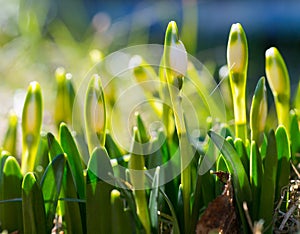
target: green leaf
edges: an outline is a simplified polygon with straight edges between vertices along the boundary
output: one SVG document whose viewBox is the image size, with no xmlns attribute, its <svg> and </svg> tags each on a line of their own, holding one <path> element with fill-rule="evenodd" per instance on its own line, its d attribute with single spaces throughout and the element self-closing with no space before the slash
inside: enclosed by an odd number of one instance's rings
<svg viewBox="0 0 300 234">
<path fill-rule="evenodd" d="M 59 143 L 56 139 L 53 134 L 49 132 L 48 134 L 47 132 L 48 143 L 49 153 L 50 161 L 51 161 L 57 156 L 64 153 Z"/>
<path fill-rule="evenodd" d="M 133 228 L 131 222 L 129 214 L 129 212 L 124 210 L 124 202 L 122 198 L 121 197 L 121 193 L 117 190 L 115 189 L 111 191 L 111 201 L 110 199 L 112 210 L 112 216 L 111 220 L 112 232 L 110 233 L 119 234 L 130 234 L 133 232 L 132 229 Z"/>
<path fill-rule="evenodd" d="M 223 124 L 220 131 L 220 135 L 224 137 L 225 139 L 230 136 L 231 137 L 233 137 L 233 133 L 231 131 L 230 127 L 228 125 L 224 124 L 224 126 Z"/>
<path fill-rule="evenodd" d="M 115 182 L 117 188 L 118 187 L 120 191 L 122 196 L 126 198 L 125 199 L 127 203 L 128 209 L 132 216 L 135 227 L 137 229 L 138 233 L 145 233 L 145 230 L 141 221 L 136 212 L 136 205 L 133 193 L 132 188 L 127 181 L 124 181 L 118 178 L 114 177 L 113 178 Z"/>
<path fill-rule="evenodd" d="M 184 211 L 183 194 L 183 189 L 181 183 L 179 186 L 177 198 L 176 211 L 178 222 L 180 229 L 181 233 L 184 233 L 185 228 L 185 224 L 184 222 L 185 220 L 184 215 Z"/>
<path fill-rule="evenodd" d="M 157 187 L 159 188 L 159 192 L 162 196 L 163 201 L 166 203 L 171 214 L 171 216 L 169 218 L 172 224 L 173 228 L 173 233 L 175 234 L 179 234 L 180 232 L 179 224 L 178 221 L 175 208 L 174 208 L 173 204 L 169 198 L 162 187 Z M 153 184 L 153 179 L 151 175 L 148 174 L 150 173 L 146 173 L 147 176 L 151 184 L 151 181 Z M 129 191 L 127 188 L 126 191 Z"/>
<path fill-rule="evenodd" d="M 145 176 L 144 172 L 145 162 L 143 152 L 141 145 L 141 141 L 139 131 L 137 127 L 133 127 L 133 135 L 129 164 L 130 176 L 130 180 L 133 186 L 134 197 L 136 204 L 136 210 L 137 214 L 142 222 L 147 234 L 151 232 L 151 227 L 148 207 L 146 198 L 145 185 Z"/>
<path fill-rule="evenodd" d="M 260 200 L 261 186 L 263 174 L 263 170 L 262 159 L 257 145 L 255 141 L 252 141 L 251 145 L 250 160 L 250 181 L 252 190 L 252 194 L 253 198 L 251 210 L 252 214 L 252 218 L 255 222 L 259 220 L 258 214 L 259 215 Z"/>
<path fill-rule="evenodd" d="M 34 170 L 37 180 L 40 182 L 41 179 L 45 171 L 45 170 L 49 163 L 49 159 L 48 140 L 47 135 L 42 133 L 41 135 L 37 153 L 36 156 L 36 158 L 34 166 Z"/>
<path fill-rule="evenodd" d="M 63 149 L 66 154 L 68 167 L 67 182 L 70 186 L 75 186 L 75 195 L 74 191 L 70 194 L 74 197 L 83 200 L 86 198 L 86 194 L 85 187 L 86 189 L 85 181 L 83 173 L 82 161 L 77 147 L 74 139 L 66 124 L 62 123 L 60 126 L 60 139 L 61 145 Z M 85 217 L 86 219 L 86 209 L 85 204 L 79 203 L 82 224 L 83 226 L 83 230 L 87 229 L 86 228 Z M 75 210 L 78 204 L 65 204 L 68 205 L 73 205 L 69 208 L 70 210 L 73 206 Z M 69 186 L 67 185 L 64 191 L 67 195 Z M 68 212 L 71 214 L 74 212 Z M 73 182 L 69 181 L 72 179 Z M 76 223 L 76 219 L 74 222 Z"/>
<path fill-rule="evenodd" d="M 240 138 L 236 138 L 234 141 L 234 145 L 236 150 L 239 155 L 243 165 L 248 176 L 249 170 L 249 158 L 247 152 L 247 150 L 244 143 Z"/>
<path fill-rule="evenodd" d="M 160 172 L 160 167 L 157 167 L 155 171 L 155 172 L 152 184 L 152 189 L 150 194 L 149 203 L 149 207 L 150 217 L 151 223 L 152 233 L 158 233 L 159 229 L 158 216 L 158 197 Z"/>
<path fill-rule="evenodd" d="M 112 167 L 110 163 L 110 160 L 104 147 L 96 147 L 91 156 L 90 160 L 88 164 L 87 174 L 86 193 L 86 207 L 87 229 L 87 233 L 111 233 L 111 209 L 110 196 L 111 192 L 114 188 L 114 184 L 109 175 L 113 173 Z"/>
<path fill-rule="evenodd" d="M 138 128 L 140 137 L 141 143 L 147 143 L 150 139 L 149 135 L 148 134 L 147 130 L 143 121 L 140 114 L 137 111 L 135 114 L 136 117 L 137 127 Z"/>
<path fill-rule="evenodd" d="M 262 180 L 261 192 L 260 201 L 259 218 L 264 220 L 265 225 L 264 226 L 268 228 L 266 231 L 268 233 L 272 233 L 272 222 L 274 209 L 275 195 L 276 182 L 277 168 L 278 161 L 277 154 L 277 146 L 275 137 L 275 133 L 272 129 L 268 136 L 268 141 L 267 152 L 264 161 L 264 172 Z"/>
<path fill-rule="evenodd" d="M 22 207 L 22 203 L 20 202 L 21 194 L 21 189 L 22 181 L 23 177 L 18 163 L 16 159 L 12 156 L 2 156 L 3 169 L 2 174 L 0 178 L 0 218 L 1 228 L 4 230 L 8 230 L 9 233 L 14 231 L 18 231 L 22 232 L 23 230 Z"/>
<path fill-rule="evenodd" d="M 292 158 L 293 162 L 295 165 L 299 163 L 300 161 L 300 135 L 299 122 L 298 117 L 300 120 L 300 116 L 296 116 L 298 115 L 296 113 L 292 111 L 291 117 L 290 130 L 291 149 Z M 299 92 L 300 94 L 300 91 Z"/>
<path fill-rule="evenodd" d="M 230 172 L 233 178 L 233 184 L 237 193 L 236 194 L 238 197 L 239 202 L 243 202 L 244 201 L 248 202 L 251 201 L 251 191 L 248 179 L 247 174 L 242 163 L 238 154 L 230 143 L 229 143 L 222 137 L 216 133 L 212 131 L 209 131 L 208 133 L 212 140 L 216 145 L 219 149 L 223 155 L 227 163 Z"/>
<path fill-rule="evenodd" d="M 221 154 L 220 154 L 217 159 L 216 164 L 216 172 L 222 171 L 223 172 L 229 172 L 229 170 L 223 155 Z M 224 189 L 224 183 L 219 180 L 217 176 L 216 175 L 215 186 L 215 196 L 219 196 L 222 192 Z M 207 203 L 205 203 L 206 205 L 207 207 Z M 212 177 L 211 174 L 210 177 Z M 204 187 L 205 189 L 205 186 Z"/>
<path fill-rule="evenodd" d="M 64 170 L 64 174 L 61 191 L 60 195 L 64 199 L 59 201 L 59 207 L 62 217 L 63 223 L 67 232 L 70 233 L 86 233 L 84 224 L 85 226 L 85 205 L 81 202 L 85 200 L 79 199 L 77 191 L 70 167 L 68 160 Z"/>
<path fill-rule="evenodd" d="M 24 225 L 24 233 L 30 233 L 35 234 L 42 233 L 46 233 L 46 216 L 43 196 L 42 191 L 38 183 L 34 174 L 30 172 L 25 175 L 22 185 L 22 202 L 23 220 L 25 220 Z"/>
<path fill-rule="evenodd" d="M 74 139 L 66 124 L 62 123 L 60 126 L 60 138 L 61 146 L 66 154 L 67 156 L 68 163 L 70 167 L 74 183 L 75 183 L 77 193 L 78 193 L 80 199 L 84 199 L 85 197 L 85 183 L 83 173 L 82 161 L 77 147 Z"/>
<path fill-rule="evenodd" d="M 281 189 L 289 184 L 290 170 L 290 161 L 291 157 L 290 146 L 288 137 L 287 132 L 284 126 L 282 125 L 277 128 L 277 129 L 275 134 L 277 147 L 278 159 L 277 175 L 276 184 L 276 188 L 275 199 L 276 201 L 280 198 L 281 194 Z"/>
<path fill-rule="evenodd" d="M 201 185 L 202 197 L 204 205 L 205 206 L 207 207 L 210 202 L 215 198 L 215 183 L 214 178 L 211 174 L 210 171 L 207 171 L 207 172 L 199 177 Z"/>
<path fill-rule="evenodd" d="M 51 232 L 51 230 L 53 226 L 53 222 L 56 212 L 57 205 L 61 189 L 62 182 L 64 173 L 64 169 L 66 160 L 64 154 L 59 154 L 52 160 L 46 169 L 46 170 L 41 181 L 41 186 L 45 203 L 46 221 L 47 228 L 47 232 Z"/>
<path fill-rule="evenodd" d="M 251 189 L 247 175 L 247 174 L 238 154 L 230 143 L 229 143 L 222 137 L 213 131 L 209 131 L 208 134 L 216 145 L 223 155 L 226 161 L 228 168 L 233 180 L 234 193 L 235 195 L 240 215 L 244 230 L 248 230 L 248 226 L 244 215 L 244 211 L 242 207 L 242 202 L 247 202 L 247 204 L 250 204 L 252 197 Z"/>
<path fill-rule="evenodd" d="M 107 130 L 106 134 L 106 138 L 105 147 L 107 150 L 108 154 L 110 157 L 111 158 L 118 158 L 122 157 L 122 154 L 119 148 L 113 139 L 110 133 Z"/>
<path fill-rule="evenodd" d="M 11 156 L 9 152 L 5 151 L 2 151 L 2 149 L 0 149 L 1 154 L 0 155 L 0 183 L 1 185 L 1 181 L 3 177 L 3 169 L 6 159 L 10 156 Z M 1 194 L 1 189 L 0 192 Z"/>
<path fill-rule="evenodd" d="M 205 205 L 203 204 L 202 185 L 202 179 L 203 175 L 200 175 L 197 170 L 197 177 L 195 189 L 193 195 L 192 213 L 191 218 L 191 229 L 192 231 L 196 230 L 196 225 L 198 221 L 200 210 L 201 207 Z M 199 159 L 198 166 L 199 169 L 202 160 L 201 156 Z"/>
<path fill-rule="evenodd" d="M 297 114 L 300 118 L 300 80 L 298 83 L 298 86 L 294 97 L 293 106 L 296 113 L 296 116 Z"/>
</svg>

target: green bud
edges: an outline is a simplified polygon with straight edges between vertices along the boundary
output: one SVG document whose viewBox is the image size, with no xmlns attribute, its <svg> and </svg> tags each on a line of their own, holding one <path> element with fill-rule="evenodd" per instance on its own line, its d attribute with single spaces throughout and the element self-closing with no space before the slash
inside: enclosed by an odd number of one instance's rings
<svg viewBox="0 0 300 234">
<path fill-rule="evenodd" d="M 181 90 L 183 81 L 183 77 L 185 74 L 187 70 L 188 61 L 187 54 L 186 50 L 181 40 L 179 40 L 178 35 L 178 29 L 176 23 L 172 20 L 168 25 L 166 32 L 165 38 L 164 51 L 164 64 L 167 70 L 167 82 Z"/>
<path fill-rule="evenodd" d="M 57 67 L 55 74 L 57 85 L 57 92 L 55 101 L 54 120 L 56 124 L 57 127 L 59 128 L 60 123 L 64 122 L 70 124 L 71 124 L 72 118 L 72 113 L 75 96 L 75 93 L 74 88 L 72 82 L 72 76 L 70 73 L 66 73 L 64 68 L 60 67 L 58 69 Z"/>
<path fill-rule="evenodd" d="M 18 119 L 17 115 L 13 112 L 11 112 L 9 116 L 9 122 L 8 127 L 3 143 L 3 149 L 9 151 L 11 154 L 12 155 L 16 156 L 16 151 L 17 133 Z"/>
<path fill-rule="evenodd" d="M 290 83 L 289 76 L 286 65 L 281 55 L 278 50 L 274 46 L 266 51 L 265 56 L 266 61 L 266 65 L 265 69 L 268 81 L 274 97 L 278 120 L 278 124 L 282 124 L 288 129 L 289 127 L 289 111 L 290 107 L 289 103 L 290 99 Z"/>
<path fill-rule="evenodd" d="M 237 23 L 231 26 L 227 48 L 227 60 L 230 73 L 236 73 L 243 74 L 247 72 L 248 62 L 248 48 L 246 36 L 241 24 Z"/>
<path fill-rule="evenodd" d="M 22 115 L 22 143 L 23 147 L 22 154 L 22 172 L 25 173 L 31 171 L 33 171 L 36 154 L 38 147 L 40 137 L 40 133 L 42 124 L 42 110 L 43 110 L 41 89 L 39 83 L 35 82 L 31 82 L 28 88 L 23 110 Z"/>
<path fill-rule="evenodd" d="M 248 63 L 248 49 L 246 36 L 242 26 L 238 23 L 232 25 L 229 36 L 228 44 L 227 49 L 227 59 L 229 74 L 231 90 L 233 99 L 234 111 L 235 122 L 236 128 L 236 136 L 244 140 L 245 140 L 247 134 L 246 127 L 246 98 L 245 94 L 246 88 L 246 83 Z"/>
<path fill-rule="evenodd" d="M 100 76 L 96 74 L 94 74 L 91 79 L 88 85 L 85 102 L 85 120 L 87 139 L 90 152 L 92 152 L 96 146 L 100 146 L 104 147 L 105 143 L 106 119 L 106 110 L 104 94 Z"/>
<path fill-rule="evenodd" d="M 265 77 L 263 77 L 258 81 L 252 101 L 252 103 L 250 113 L 250 122 L 251 136 L 251 140 L 255 141 L 257 145 L 260 145 L 265 127 L 267 116 L 267 98 L 265 82 Z"/>
<path fill-rule="evenodd" d="M 286 65 L 281 55 L 277 49 L 278 48 L 272 47 L 267 50 L 265 54 L 266 62 L 266 69 L 265 69 L 268 81 L 273 94 L 277 96 L 280 95 L 284 95 L 288 97 L 290 94 L 290 85 L 289 76 Z"/>
</svg>

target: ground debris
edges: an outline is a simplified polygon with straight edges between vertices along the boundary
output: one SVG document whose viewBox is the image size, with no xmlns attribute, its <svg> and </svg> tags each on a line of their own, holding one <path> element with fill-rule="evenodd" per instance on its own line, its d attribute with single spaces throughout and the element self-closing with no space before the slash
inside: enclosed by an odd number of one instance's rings
<svg viewBox="0 0 300 234">
<path fill-rule="evenodd" d="M 233 202 L 233 187 L 232 187 L 230 174 L 226 172 L 214 172 L 224 184 L 225 183 L 224 189 L 221 195 L 220 195 L 214 200 L 210 203 L 201 217 L 198 222 L 196 229 L 196 234 L 217 233 L 230 233 L 232 234 L 239 233 L 239 224 L 237 216 Z"/>
</svg>

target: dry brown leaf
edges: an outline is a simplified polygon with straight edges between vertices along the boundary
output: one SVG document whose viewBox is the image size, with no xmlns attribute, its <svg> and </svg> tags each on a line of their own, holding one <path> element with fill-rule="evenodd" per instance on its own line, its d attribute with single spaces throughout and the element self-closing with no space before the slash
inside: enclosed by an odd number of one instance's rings
<svg viewBox="0 0 300 234">
<path fill-rule="evenodd" d="M 213 174 L 216 174 L 219 178 L 225 185 L 222 194 L 209 204 L 207 208 L 199 220 L 196 229 L 196 234 L 217 233 L 229 233 L 233 234 L 235 233 L 239 233 L 239 225 L 234 205 L 233 204 L 233 191 L 230 174 L 226 172 L 217 172 Z"/>
</svg>

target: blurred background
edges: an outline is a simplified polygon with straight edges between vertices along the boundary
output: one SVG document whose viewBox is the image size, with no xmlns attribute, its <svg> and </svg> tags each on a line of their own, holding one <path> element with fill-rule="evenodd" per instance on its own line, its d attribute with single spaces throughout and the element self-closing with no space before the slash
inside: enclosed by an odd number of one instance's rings
<svg viewBox="0 0 300 234">
<path fill-rule="evenodd" d="M 177 22 L 181 37 L 189 53 L 205 64 L 213 74 L 218 83 L 219 68 L 226 64 L 226 50 L 229 31 L 232 24 L 238 22 L 242 24 L 247 36 L 249 49 L 248 94 L 252 96 L 256 82 L 264 73 L 264 53 L 270 46 L 276 46 L 283 55 L 290 73 L 292 94 L 294 94 L 299 81 L 300 69 L 300 1 L 241 1 L 227 0 L 219 1 L 215 0 L 199 1 L 193 0 L 145 1 L 133 0 L 129 1 L 79 0 L 0 0 L 0 96 L 2 103 L 0 110 L 0 115 L 5 116 L 11 108 L 17 108 L 23 101 L 25 91 L 30 81 L 36 80 L 40 82 L 45 96 L 47 96 L 46 105 L 52 101 L 55 84 L 54 70 L 61 65 L 69 72 L 73 74 L 73 78 L 77 86 L 94 63 L 95 49 L 100 57 L 122 48 L 129 46 L 150 43 L 163 44 L 165 30 L 169 21 L 173 19 Z"/>
</svg>

